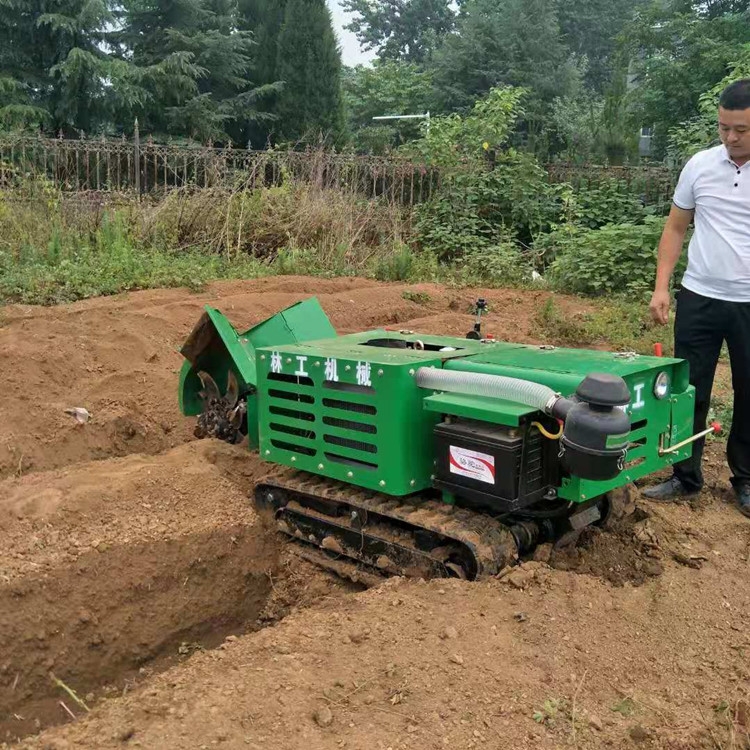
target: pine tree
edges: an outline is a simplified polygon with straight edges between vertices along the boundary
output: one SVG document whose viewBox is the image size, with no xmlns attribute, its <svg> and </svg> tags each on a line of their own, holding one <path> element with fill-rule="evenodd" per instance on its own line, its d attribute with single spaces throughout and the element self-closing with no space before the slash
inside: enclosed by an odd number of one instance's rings
<svg viewBox="0 0 750 750">
<path fill-rule="evenodd" d="M 279 90 L 276 74 L 278 39 L 284 19 L 286 0 L 238 0 L 238 28 L 251 32 L 255 44 L 250 75 L 258 90 L 258 94 L 254 100 L 255 107 L 251 117 L 242 122 L 238 122 L 234 128 L 240 142 L 261 148 L 267 144 L 276 118 L 274 114 L 275 100 Z"/>
<path fill-rule="evenodd" d="M 123 48 L 132 50 L 133 61 L 141 68 L 152 98 L 141 114 L 144 130 L 155 133 L 185 136 L 201 140 L 235 140 L 242 123 L 254 117 L 254 103 L 262 92 L 248 78 L 252 65 L 253 40 L 250 32 L 238 29 L 236 0 L 126 0 L 125 27 L 120 37 Z"/>
<path fill-rule="evenodd" d="M 41 3 L 18 0 L 0 0 L 0 124 L 6 128 L 39 127 L 43 124 L 51 124 L 51 117 L 47 105 L 48 81 L 41 47 L 38 40 L 40 33 L 34 19 L 41 14 Z"/>
<path fill-rule="evenodd" d="M 0 0 L 0 121 L 8 127 L 44 125 L 54 132 L 61 130 L 73 135 L 81 131 L 91 134 L 108 128 L 114 111 L 138 101 L 144 94 L 138 83 L 137 73 L 128 61 L 114 59 L 108 47 L 109 37 L 108 26 L 113 19 L 106 0 Z"/>
<path fill-rule="evenodd" d="M 278 37 L 284 21 L 286 0 L 238 0 L 238 28 L 252 32 L 256 47 L 254 51 L 252 72 L 253 78 L 258 84 L 270 84 L 277 80 L 276 73 Z"/>
<path fill-rule="evenodd" d="M 279 135 L 288 141 L 304 138 L 316 138 L 321 134 L 335 140 L 342 135 L 344 118 L 341 88 L 341 58 L 329 10 L 324 0 L 288 0 L 278 42 L 276 76 L 284 83 L 276 108 Z"/>
</svg>

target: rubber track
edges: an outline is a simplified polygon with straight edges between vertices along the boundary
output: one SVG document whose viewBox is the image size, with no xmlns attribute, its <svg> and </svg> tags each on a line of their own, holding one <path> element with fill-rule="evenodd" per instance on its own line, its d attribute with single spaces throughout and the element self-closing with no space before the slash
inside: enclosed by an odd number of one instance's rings
<svg viewBox="0 0 750 750">
<path fill-rule="evenodd" d="M 285 475 L 268 480 L 256 488 L 256 495 L 268 488 L 290 493 L 289 502 L 295 493 L 321 498 L 328 502 L 340 503 L 378 515 L 376 526 L 382 530 L 384 520 L 392 519 L 411 527 L 415 531 L 426 530 L 443 538 L 446 544 L 459 544 L 470 551 L 476 563 L 477 578 L 492 576 L 517 559 L 516 543 L 508 528 L 489 516 L 436 501 L 421 499 L 410 502 L 302 472 L 291 472 Z M 404 529 L 396 527 L 393 543 L 404 545 Z M 324 515 L 310 509 L 309 518 L 319 523 Z M 346 516 L 335 518 L 337 524 L 346 523 Z M 443 566 L 444 559 L 434 558 L 435 565 Z M 360 560 L 371 566 L 372 561 Z M 419 555 L 427 554 L 421 549 Z"/>
</svg>

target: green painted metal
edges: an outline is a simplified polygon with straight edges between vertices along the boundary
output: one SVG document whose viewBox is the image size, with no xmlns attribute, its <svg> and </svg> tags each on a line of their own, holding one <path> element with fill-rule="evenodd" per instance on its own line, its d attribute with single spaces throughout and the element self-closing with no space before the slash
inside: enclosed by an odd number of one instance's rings
<svg viewBox="0 0 750 750">
<path fill-rule="evenodd" d="M 259 349 L 258 389 L 260 452 L 264 459 L 395 496 L 407 495 L 431 487 L 434 455 L 432 436 L 434 426 L 442 417 L 423 408 L 424 392 L 417 387 L 414 377 L 415 365 L 440 366 L 442 361 L 421 351 L 412 358 L 375 348 L 371 356 L 366 347 L 354 350 L 355 359 L 338 340 L 324 354 L 315 343 Z"/>
<path fill-rule="evenodd" d="M 544 384 L 569 397 L 589 372 L 607 372 L 624 377 L 633 397 L 628 408 L 633 429 L 626 470 L 615 481 L 604 483 L 565 477 L 558 491 L 561 497 L 579 503 L 666 467 L 690 453 L 690 446 L 675 456 L 659 456 L 659 446 L 674 444 L 691 435 L 693 390 L 687 386 L 686 363 L 675 359 L 621 355 L 609 352 L 548 348 L 391 332 L 379 330 L 288 346 L 267 347 L 259 351 L 260 447 L 265 459 L 398 496 L 430 487 L 433 462 L 432 429 L 447 414 L 515 427 L 535 410 L 513 402 L 456 394 L 434 394 L 417 388 L 412 377 L 417 368 L 427 366 L 523 378 Z M 336 362 L 339 389 L 351 403 L 371 406 L 377 413 L 347 417 L 324 406 L 332 384 L 326 381 L 326 362 Z M 303 417 L 270 413 L 282 407 L 279 391 L 285 393 L 287 402 L 300 393 L 312 402 L 297 405 Z M 658 374 L 667 371 L 672 389 L 667 399 L 658 400 L 652 391 Z M 418 342 L 425 350 L 387 348 L 369 345 L 384 339 Z M 358 387 L 357 372 L 369 364 L 372 389 Z M 357 423 L 357 429 L 324 424 L 333 416 Z M 363 424 L 377 433 L 362 434 Z M 331 449 L 331 438 L 339 444 L 336 450 Z M 282 371 L 273 374 L 273 361 Z M 288 382 L 274 380 L 275 376 L 283 376 Z"/>
<path fill-rule="evenodd" d="M 519 426 L 523 417 L 536 413 L 534 409 L 518 403 L 500 399 L 495 399 L 451 393 L 437 393 L 424 399 L 424 409 L 442 414 L 455 416 L 514 427 Z"/>
<path fill-rule="evenodd" d="M 560 497 L 575 502 L 582 502 L 668 467 L 673 463 L 691 455 L 692 447 L 688 446 L 677 454 L 659 456 L 659 446 L 669 447 L 691 436 L 693 427 L 694 390 L 688 383 L 688 365 L 684 360 L 600 351 L 530 346 L 507 347 L 488 344 L 480 355 L 446 363 L 446 369 L 485 373 L 525 379 L 544 384 L 565 396 L 573 395 L 577 387 L 586 375 L 592 372 L 604 372 L 622 376 L 631 391 L 631 402 L 627 409 L 633 429 L 630 438 L 631 445 L 623 473 L 611 482 L 595 482 L 574 477 L 564 478 L 558 492 Z M 669 398 L 657 399 L 653 392 L 656 379 L 660 372 L 667 372 L 670 380 Z"/>
<path fill-rule="evenodd" d="M 180 350 L 186 358 L 180 373 L 179 406 L 183 415 L 192 416 L 200 414 L 202 403 L 198 394 L 202 387 L 197 372 L 204 371 L 213 377 L 222 392 L 226 390 L 230 370 L 234 371 L 241 393 L 254 393 L 257 385 L 256 360 L 256 348 L 271 342 L 283 343 L 300 342 L 311 338 L 336 337 L 336 332 L 316 298 L 310 298 L 294 305 L 242 333 L 238 332 L 225 316 L 214 308 L 207 306 L 203 315 Z M 247 422 L 250 447 L 258 448 L 258 408 L 256 399 L 249 395 L 247 399 Z"/>
<path fill-rule="evenodd" d="M 234 369 L 242 387 L 257 388 L 257 397 L 248 399 L 251 446 L 258 446 L 263 459 L 399 497 L 431 487 L 434 468 L 433 429 L 447 415 L 516 427 L 536 412 L 527 406 L 507 401 L 450 393 L 434 393 L 417 387 L 414 376 L 420 366 L 515 377 L 543 384 L 569 397 L 589 372 L 605 372 L 622 376 L 630 389 L 631 401 L 627 408 L 632 427 L 625 471 L 612 482 L 593 482 L 574 477 L 563 478 L 558 492 L 561 498 L 580 503 L 664 468 L 690 455 L 690 445 L 677 454 L 660 455 L 660 447 L 669 447 L 692 435 L 695 390 L 689 385 L 687 363 L 682 360 L 498 342 L 486 342 L 381 329 L 338 337 L 315 298 L 294 306 L 240 335 L 218 311 L 207 308 L 204 322 L 210 334 L 201 343 L 199 325 L 193 333 L 193 347 L 182 348 L 190 355 L 181 373 L 180 404 L 184 414 L 197 413 L 196 369 L 206 369 L 224 387 L 229 369 Z M 664 371 L 669 375 L 670 391 L 664 400 L 653 395 L 656 377 Z"/>
</svg>

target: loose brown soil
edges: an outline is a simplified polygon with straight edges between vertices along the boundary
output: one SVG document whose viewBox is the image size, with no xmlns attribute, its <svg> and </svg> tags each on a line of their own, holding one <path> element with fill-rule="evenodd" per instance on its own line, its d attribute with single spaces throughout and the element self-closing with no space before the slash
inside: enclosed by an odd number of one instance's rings
<svg viewBox="0 0 750 750">
<path fill-rule="evenodd" d="M 10 307 L 0 311 L 0 370 L 5 386 L 0 419 L 0 740 L 31 748 L 339 748 L 385 750 L 389 748 L 741 748 L 750 746 L 750 523 L 731 506 L 720 442 L 708 451 L 709 488 L 694 504 L 664 507 L 636 498 L 635 511 L 610 530 L 584 533 L 577 547 L 554 552 L 548 562 L 532 561 L 498 580 L 479 583 L 392 580 L 362 592 L 320 572 L 268 531 L 247 502 L 253 484 L 271 469 L 242 448 L 192 440 L 192 424 L 180 416 L 175 402 L 180 345 L 207 302 L 224 311 L 241 328 L 315 293 L 341 333 L 389 324 L 434 333 L 466 334 L 473 322 L 468 310 L 474 298 L 485 295 L 493 306 L 485 328 L 499 338 L 538 342 L 533 319 L 548 294 L 377 284 L 365 280 L 284 279 L 216 284 L 200 295 L 177 290 L 139 293 L 56 308 Z M 83 406 L 94 415 L 81 426 L 63 410 Z M 557 306 L 568 313 L 582 310 L 581 301 L 562 298 Z M 430 296 L 422 305 L 402 297 L 407 288 Z"/>
</svg>

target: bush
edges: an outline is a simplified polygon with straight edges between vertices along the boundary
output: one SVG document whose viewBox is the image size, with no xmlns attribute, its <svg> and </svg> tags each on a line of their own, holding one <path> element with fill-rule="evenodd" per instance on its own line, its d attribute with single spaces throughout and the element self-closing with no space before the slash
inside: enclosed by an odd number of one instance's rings
<svg viewBox="0 0 750 750">
<path fill-rule="evenodd" d="M 561 291 L 590 295 L 627 294 L 633 296 L 643 296 L 652 289 L 655 275 L 656 254 L 664 223 L 663 219 L 651 217 L 642 225 L 627 224 L 609 225 L 600 229 L 576 232 L 569 235 L 562 246 L 558 246 L 556 257 L 548 271 L 548 279 L 553 286 Z"/>
<path fill-rule="evenodd" d="M 495 246 L 512 236 L 528 243 L 534 236 L 547 230 L 558 217 L 559 207 L 555 189 L 547 183 L 546 173 L 531 156 L 512 153 L 503 154 L 493 170 L 458 173 L 446 177 L 438 194 L 430 201 L 417 208 L 415 241 L 419 246 L 435 253 L 444 262 L 462 258 L 471 250 Z"/>
<path fill-rule="evenodd" d="M 609 178 L 585 187 L 581 187 L 573 193 L 570 206 L 570 219 L 572 223 L 583 228 L 596 229 L 609 224 L 621 224 L 626 223 L 641 224 L 647 216 L 647 210 L 642 201 L 625 181 Z"/>
<path fill-rule="evenodd" d="M 233 191 L 223 188 L 213 188 L 196 191 L 175 191 L 154 207 L 143 219 L 140 234 L 142 242 L 167 249 L 197 247 L 229 256 L 243 255 L 272 260 L 283 247 L 314 248 L 324 261 L 339 254 L 341 247 L 345 246 L 353 264 L 361 263 L 379 246 L 390 246 L 399 240 L 405 230 L 402 209 L 382 201 L 361 199 L 346 192 L 320 188 L 310 184 L 289 182 L 281 187 Z"/>
<path fill-rule="evenodd" d="M 504 242 L 497 245 L 470 251 L 465 255 L 462 264 L 460 275 L 461 280 L 465 283 L 475 285 L 488 284 L 494 286 L 510 287 L 527 285 L 531 283 L 534 269 L 532 260 L 528 254 L 512 243 Z"/>
<path fill-rule="evenodd" d="M 437 257 L 432 253 L 426 251 L 420 252 L 415 252 L 405 245 L 397 245 L 392 252 L 378 257 L 373 263 L 370 272 L 377 280 L 390 282 L 399 281 L 441 281 L 445 275 L 445 269 L 440 267 Z"/>
</svg>

